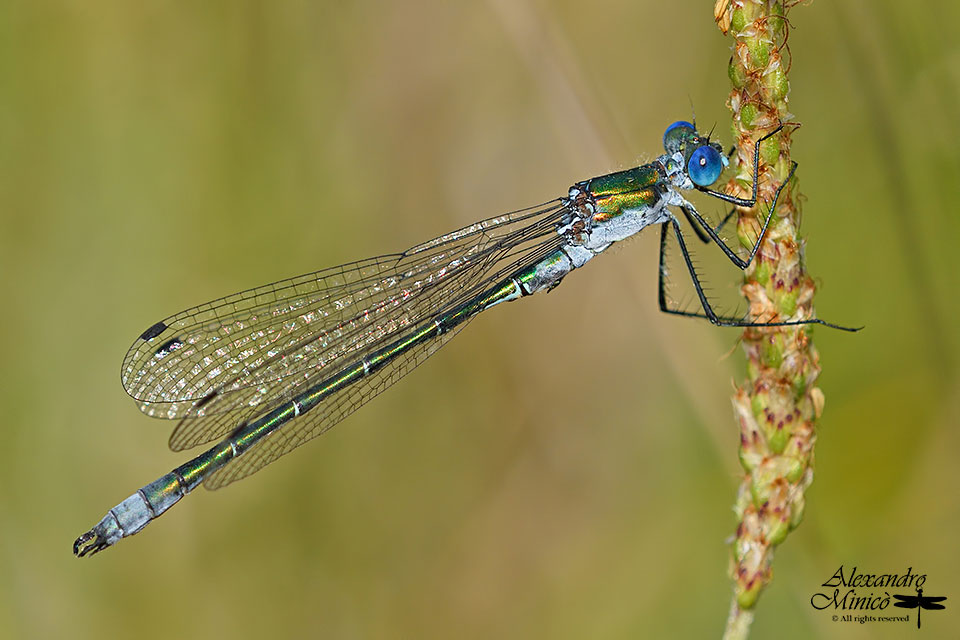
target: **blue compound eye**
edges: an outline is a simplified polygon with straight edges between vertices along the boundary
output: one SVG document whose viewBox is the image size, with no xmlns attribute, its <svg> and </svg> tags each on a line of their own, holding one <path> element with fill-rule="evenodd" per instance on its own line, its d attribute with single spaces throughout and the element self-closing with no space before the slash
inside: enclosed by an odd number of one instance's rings
<svg viewBox="0 0 960 640">
<path fill-rule="evenodd" d="M 692 154 L 688 163 L 688 174 L 693 183 L 698 186 L 705 187 L 712 185 L 719 177 L 723 169 L 724 163 L 721 155 L 715 148 L 709 145 L 704 145 L 696 149 Z"/>
<path fill-rule="evenodd" d="M 694 125 L 686 121 L 677 121 L 668 126 L 663 137 L 663 142 L 665 150 L 671 155 L 681 150 L 686 142 L 696 136 L 696 131 Z"/>
</svg>

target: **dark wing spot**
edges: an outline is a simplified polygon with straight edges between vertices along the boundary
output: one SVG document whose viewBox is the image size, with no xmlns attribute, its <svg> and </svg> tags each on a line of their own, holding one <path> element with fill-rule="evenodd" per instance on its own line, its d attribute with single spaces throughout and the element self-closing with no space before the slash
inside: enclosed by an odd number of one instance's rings
<svg viewBox="0 0 960 640">
<path fill-rule="evenodd" d="M 165 354 L 163 353 L 169 352 L 176 348 L 178 348 L 183 345 L 182 341 L 176 337 L 169 340 L 158 348 L 155 352 L 156 355 Z"/>
<path fill-rule="evenodd" d="M 207 404 L 212 400 L 218 395 L 218 390 L 213 390 L 194 404 L 194 409 L 197 409 Z"/>
<path fill-rule="evenodd" d="M 150 340 L 160 335 L 163 331 L 167 329 L 167 325 L 162 321 L 155 324 L 149 328 L 141 334 L 140 339 L 146 341 Z"/>
</svg>

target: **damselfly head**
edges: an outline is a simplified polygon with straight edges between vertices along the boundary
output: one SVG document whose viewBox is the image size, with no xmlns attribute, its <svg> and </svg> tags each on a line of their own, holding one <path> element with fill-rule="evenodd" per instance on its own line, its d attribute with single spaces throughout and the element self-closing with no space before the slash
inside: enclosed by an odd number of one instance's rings
<svg viewBox="0 0 960 640">
<path fill-rule="evenodd" d="M 708 187 L 716 181 L 728 163 L 727 159 L 722 153 L 722 147 L 716 142 L 711 142 L 708 137 L 701 136 L 690 122 L 684 121 L 677 121 L 670 125 L 664 133 L 664 147 L 668 155 L 672 155 L 678 152 L 683 155 L 686 166 L 686 172 L 694 184 L 701 187 Z"/>
</svg>

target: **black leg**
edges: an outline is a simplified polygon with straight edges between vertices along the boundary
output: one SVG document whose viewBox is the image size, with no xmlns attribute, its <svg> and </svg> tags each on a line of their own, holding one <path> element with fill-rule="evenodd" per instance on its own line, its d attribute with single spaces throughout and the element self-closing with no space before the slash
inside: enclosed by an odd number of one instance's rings
<svg viewBox="0 0 960 640">
<path fill-rule="evenodd" d="M 692 206 L 681 206 L 686 216 L 692 217 L 699 222 L 710 237 L 720 248 L 728 258 L 732 262 L 740 269 L 746 269 L 752 261 L 762 242 L 773 216 L 779 195 L 794 174 L 797 164 L 793 162 L 786 180 L 777 188 L 769 210 L 759 235 L 746 260 L 741 259 L 733 250 L 728 247 L 712 228 Z M 756 183 L 753 190 L 756 191 Z"/>
<path fill-rule="evenodd" d="M 758 139 L 754 147 L 753 178 L 752 193 L 751 198 L 747 199 L 734 196 L 704 187 L 696 186 L 697 190 L 727 202 L 744 207 L 752 207 L 757 203 L 758 183 L 759 159 L 760 144 L 767 139 L 780 132 L 784 126 L 781 122 L 774 130 Z"/>
<path fill-rule="evenodd" d="M 719 238 L 718 233 L 736 211 L 734 207 L 714 230 L 691 205 L 681 207 L 685 216 L 702 241 L 704 231 L 716 243 L 730 260 L 741 269 L 746 269 L 757 252 L 774 213 L 777 201 L 782 190 L 794 174 L 797 164 L 793 161 L 789 174 L 777 189 L 760 233 L 746 261 L 741 259 Z M 753 207 L 757 201 L 758 192 L 759 158 L 760 144 L 783 129 L 784 125 L 780 123 L 774 130 L 758 139 L 754 146 L 752 196 L 748 199 L 740 198 L 717 191 L 703 187 L 696 187 L 699 191 L 735 205 L 745 207 Z M 700 223 L 701 228 L 694 224 L 691 217 Z M 731 148 L 731 155 L 735 149 Z"/>
<path fill-rule="evenodd" d="M 699 240 L 705 244 L 710 242 L 710 238 L 694 220 L 689 211 L 683 210 L 686 219 L 697 235 Z M 719 233 L 736 211 L 736 207 L 733 207 L 719 223 L 714 229 L 715 232 Z M 737 148 L 732 145 L 727 154 L 728 163 L 732 158 Z"/>
<path fill-rule="evenodd" d="M 738 318 L 719 316 L 715 313 L 704 292 L 687 249 L 679 224 L 674 218 L 663 224 L 661 228 L 660 255 L 660 264 L 658 286 L 659 303 L 661 311 L 680 316 L 705 318 L 715 325 L 729 327 L 768 327 L 816 324 L 851 332 L 858 331 L 862 328 L 850 328 L 837 325 L 818 319 L 772 322 L 754 322 Z M 668 230 L 666 225 L 671 225 L 675 233 L 682 254 L 704 313 L 699 313 L 672 309 L 667 305 L 665 287 L 666 263 L 665 252 Z"/>
<path fill-rule="evenodd" d="M 665 288 L 665 280 L 667 272 L 666 257 L 666 247 L 668 227 L 669 222 L 661 224 L 658 279 L 658 299 L 661 312 L 670 313 L 677 315 L 687 315 L 679 310 L 670 309 L 667 304 Z"/>
<path fill-rule="evenodd" d="M 685 206 L 681 208 L 689 224 L 694 231 L 701 242 L 705 244 L 710 242 L 711 240 L 710 236 L 702 229 L 700 225 L 692 216 Z M 726 217 L 722 223 L 721 221 L 721 227 L 726 221 Z M 727 218 L 731 217 L 728 214 Z"/>
<path fill-rule="evenodd" d="M 666 284 L 667 269 L 666 260 L 666 245 L 671 222 L 661 224 L 660 249 L 658 285 L 658 299 L 660 311 L 665 313 L 687 317 L 694 317 L 710 319 L 706 314 L 671 308 L 667 300 L 665 284 Z M 685 257 L 689 265 L 689 258 Z"/>
<path fill-rule="evenodd" d="M 733 207 L 726 215 L 718 224 L 713 230 L 719 234 L 719 233 L 723 228 L 726 224 L 736 212 L 736 207 Z"/>
</svg>

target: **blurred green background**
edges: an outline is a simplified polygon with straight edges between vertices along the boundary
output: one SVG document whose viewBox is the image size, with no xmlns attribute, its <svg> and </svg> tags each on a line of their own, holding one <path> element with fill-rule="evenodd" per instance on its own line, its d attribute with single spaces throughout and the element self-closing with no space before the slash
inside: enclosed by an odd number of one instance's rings
<svg viewBox="0 0 960 640">
<path fill-rule="evenodd" d="M 330 433 L 245 481 L 217 493 L 199 491 L 141 534 L 86 562 L 70 555 L 72 540 L 138 487 L 188 459 L 165 448 L 172 425 L 142 416 L 117 382 L 120 360 L 135 336 L 158 319 L 207 299 L 284 277 L 409 246 L 481 218 L 562 195 L 572 182 L 653 159 L 665 125 L 691 112 L 729 144 L 726 70 L 730 44 L 712 23 L 712 2 L 493 0 L 140 2 L 5 1 L 0 6 L 0 268 L 2 273 L 0 509 L 0 636 L 12 638 L 114 637 L 541 638 L 719 637 L 728 607 L 727 548 L 738 469 L 730 393 L 743 368 L 735 331 L 663 316 L 656 310 L 656 233 L 648 233 L 572 276 L 554 293 L 486 313 L 435 358 Z M 840 565 L 870 573 L 928 573 L 927 595 L 947 595 L 947 611 L 923 614 L 925 637 L 956 637 L 960 591 L 958 468 L 960 412 L 957 241 L 960 237 L 960 43 L 955 36 L 960 4 L 927 2 L 922 11 L 896 0 L 852 0 L 799 6 L 791 13 L 792 111 L 804 127 L 795 134 L 809 270 L 820 279 L 819 314 L 837 322 L 868 325 L 859 335 L 817 330 L 826 402 L 805 523 L 778 551 L 773 586 L 760 598 L 754 638 L 894 638 L 916 630 L 910 625 L 836 623 L 808 602 Z"/>
</svg>

